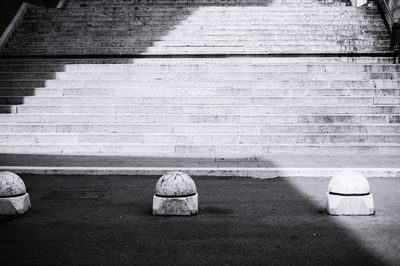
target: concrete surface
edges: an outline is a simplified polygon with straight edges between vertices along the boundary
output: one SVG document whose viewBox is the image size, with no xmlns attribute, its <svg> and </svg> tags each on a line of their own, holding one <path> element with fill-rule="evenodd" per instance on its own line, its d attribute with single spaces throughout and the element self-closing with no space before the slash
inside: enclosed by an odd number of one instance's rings
<svg viewBox="0 0 400 266">
<path fill-rule="evenodd" d="M 376 206 L 377 215 L 365 217 L 339 217 L 326 215 L 324 208 L 329 178 L 282 178 L 266 180 L 231 178 L 194 178 L 200 195 L 199 215 L 190 217 L 156 217 L 151 215 L 151 206 L 155 183 L 159 177 L 123 176 L 44 176 L 22 175 L 31 197 L 33 208 L 24 216 L 14 218 L 0 217 L 0 256 L 2 265 L 146 265 L 335 265 L 396 265 L 400 259 L 400 210 L 398 206 L 398 192 L 400 188 L 400 179 L 369 179 Z"/>
<path fill-rule="evenodd" d="M 341 171 L 357 171 L 368 177 L 400 177 L 400 155 L 363 155 L 357 154 L 352 156 L 346 155 L 314 155 L 274 154 L 264 156 L 208 157 L 203 157 L 196 155 L 176 157 L 164 156 L 153 157 L 149 156 L 109 155 L 66 155 L 44 154 L 0 154 L 0 169 L 14 172 L 20 174 L 82 175 L 162 175 L 170 171 L 182 171 L 192 176 L 222 176 L 251 177 L 263 179 L 275 177 L 330 177 Z"/>
<path fill-rule="evenodd" d="M 351 215 L 353 216 L 374 215 L 375 211 L 374 206 L 373 194 L 364 195 L 360 196 L 361 195 L 336 195 L 327 193 L 327 204 L 326 211 L 331 215 Z"/>
</svg>

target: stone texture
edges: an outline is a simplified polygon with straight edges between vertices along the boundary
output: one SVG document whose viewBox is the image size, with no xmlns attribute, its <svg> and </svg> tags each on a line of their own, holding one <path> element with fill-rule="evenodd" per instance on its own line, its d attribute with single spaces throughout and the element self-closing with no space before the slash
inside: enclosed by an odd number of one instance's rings
<svg viewBox="0 0 400 266">
<path fill-rule="evenodd" d="M 368 182 L 366 178 L 361 174 L 357 172 L 351 171 L 344 171 L 335 175 L 331 180 L 328 187 L 328 192 L 332 193 L 343 194 L 365 194 L 370 193 L 370 187 Z"/>
<path fill-rule="evenodd" d="M 22 179 L 17 175 L 11 172 L 5 171 L 1 172 L 0 173 L 0 197 L 14 196 L 19 195 L 26 193 L 26 188 L 24 183 Z"/>
<path fill-rule="evenodd" d="M 166 0 L 142 1 L 111 0 L 71 0 L 62 10 L 31 8 L 3 52 L 16 55 L 65 54 L 107 55 L 136 54 L 144 58 L 74 59 L 1 59 L 0 65 L 0 154 L 127 155 L 138 157 L 157 157 L 161 154 L 171 158 L 196 155 L 206 158 L 227 155 L 236 158 L 274 154 L 385 154 L 400 155 L 400 125 L 398 115 L 400 108 L 400 68 L 392 63 L 392 57 L 388 53 L 390 38 L 377 7 L 354 8 L 339 0 L 325 1 L 300 0 L 270 1 L 187 0 L 181 1 Z M 371 53 L 370 56 L 344 56 L 346 53 Z M 307 53 L 308 56 L 291 57 L 288 53 Z M 247 165 L 239 175 L 247 175 Z M 220 57 L 231 53 L 242 56 Z M 193 57 L 193 54 L 204 54 L 204 58 Z M 206 170 L 214 175 L 218 171 Z M 263 56 L 272 53 L 276 56 Z"/>
<path fill-rule="evenodd" d="M 173 172 L 170 172 L 162 176 L 158 181 L 156 185 L 156 196 L 185 196 L 192 195 L 197 193 L 196 185 L 191 177 L 185 173 L 177 171 Z"/>
<path fill-rule="evenodd" d="M 9 215 L 22 214 L 29 210 L 31 206 L 29 194 L 26 191 L 26 187 L 22 179 L 17 175 L 11 172 L 5 171 L 0 172 L 0 215 Z"/>
<path fill-rule="evenodd" d="M 370 193 L 370 187 L 366 178 L 360 173 L 352 171 L 342 171 L 334 176 L 329 183 L 327 197 L 327 206 L 326 208 L 329 214 L 334 215 L 371 215 L 375 213 L 373 197 Z"/>
<path fill-rule="evenodd" d="M 181 197 L 171 198 L 161 197 L 154 195 L 153 200 L 153 215 L 172 215 L 183 216 L 194 215 L 198 214 L 198 194 L 187 197 Z"/>
<path fill-rule="evenodd" d="M 0 215 L 10 215 L 23 214 L 28 211 L 31 207 L 31 205 L 30 198 L 28 193 L 25 193 L 24 195 L 16 197 L 0 198 Z"/>
<path fill-rule="evenodd" d="M 158 181 L 156 185 L 156 193 L 153 198 L 153 215 L 194 215 L 198 213 L 198 196 L 196 186 L 192 178 L 184 172 L 174 171 L 175 172 L 170 172 L 162 176 Z"/>
<path fill-rule="evenodd" d="M 350 196 L 334 195 L 327 193 L 327 210 L 330 215 L 373 215 L 375 212 L 374 203 L 372 193 L 364 196 Z"/>
</svg>

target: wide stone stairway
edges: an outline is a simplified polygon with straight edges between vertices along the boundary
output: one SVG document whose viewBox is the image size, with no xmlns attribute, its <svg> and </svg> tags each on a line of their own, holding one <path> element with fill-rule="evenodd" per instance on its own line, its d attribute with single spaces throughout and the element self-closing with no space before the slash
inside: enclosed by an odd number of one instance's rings
<svg viewBox="0 0 400 266">
<path fill-rule="evenodd" d="M 392 63 L 392 54 L 389 49 L 390 37 L 376 6 L 353 7 L 349 2 L 305 0 L 270 1 L 256 0 L 182 0 L 178 1 L 158 0 L 137 1 L 121 0 L 77 0 L 67 2 L 62 9 L 31 8 L 1 53 L 0 62 L 0 151 L 3 168 L 38 169 L 45 166 L 63 166 L 65 162 L 74 167 L 104 166 L 93 158 L 100 155 L 107 166 L 135 167 L 142 169 L 156 165 L 159 171 L 168 168 L 209 167 L 214 174 L 218 167 L 265 168 L 279 166 L 291 167 L 288 157 L 310 167 L 382 167 L 384 172 L 400 176 L 400 114 L 400 65 Z M 118 160 L 114 156 L 128 156 Z M 191 158 L 186 165 L 185 158 Z M 124 159 L 129 165 L 121 163 Z"/>
</svg>

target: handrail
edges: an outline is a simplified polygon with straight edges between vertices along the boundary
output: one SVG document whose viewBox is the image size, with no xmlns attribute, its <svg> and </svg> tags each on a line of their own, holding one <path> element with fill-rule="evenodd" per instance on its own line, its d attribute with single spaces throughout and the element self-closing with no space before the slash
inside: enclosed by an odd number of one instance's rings
<svg viewBox="0 0 400 266">
<path fill-rule="evenodd" d="M 9 24 L 8 26 L 3 33 L 2 35 L 0 31 L 0 52 L 5 46 L 7 42 L 13 33 L 20 23 L 30 7 L 36 7 L 38 6 L 25 2 L 23 2 L 16 13 L 12 20 Z M 66 3 L 66 0 L 59 0 L 59 1 L 56 8 L 60 9 L 64 7 Z"/>
<path fill-rule="evenodd" d="M 20 7 L 12 20 L 6 29 L 3 33 L 0 38 L 0 53 L 5 46 L 8 40 L 11 36 L 14 31 L 17 27 L 20 22 L 23 18 L 28 9 L 31 5 L 31 4 L 24 2 Z"/>
<path fill-rule="evenodd" d="M 381 0 L 381 2 L 383 2 L 388 15 L 389 15 L 390 21 L 391 19 L 391 24 L 395 23 L 395 20 L 393 15 L 390 9 L 389 8 L 387 3 L 386 0 Z"/>
<path fill-rule="evenodd" d="M 66 2 L 66 0 L 60 0 L 56 8 L 59 9 L 63 8 L 65 6 Z"/>
<path fill-rule="evenodd" d="M 399 23 L 400 21 L 400 17 L 397 12 L 394 8 L 389 7 L 389 4 L 387 0 L 375 0 L 375 2 L 379 9 L 389 32 L 391 35 L 392 33 L 392 27 L 395 23 Z"/>
</svg>

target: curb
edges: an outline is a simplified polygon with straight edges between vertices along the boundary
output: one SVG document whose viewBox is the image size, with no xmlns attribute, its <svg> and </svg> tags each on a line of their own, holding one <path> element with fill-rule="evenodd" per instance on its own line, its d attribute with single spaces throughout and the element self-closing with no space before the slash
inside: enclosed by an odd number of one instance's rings
<svg viewBox="0 0 400 266">
<path fill-rule="evenodd" d="M 19 174 L 52 175 L 141 175 L 161 175 L 171 171 L 182 171 L 193 176 L 222 177 L 241 177 L 263 179 L 282 177 L 313 177 L 330 178 L 335 174 L 341 171 L 357 171 L 369 178 L 373 177 L 388 178 L 396 178 L 400 177 L 400 168 L 379 168 L 357 167 L 352 168 L 346 167 L 333 167 L 329 168 L 313 167 L 308 168 L 290 167 L 266 168 L 224 168 L 212 167 L 208 168 L 186 167 L 45 167 L 15 166 L 1 166 L 0 171 L 10 171 Z"/>
</svg>

